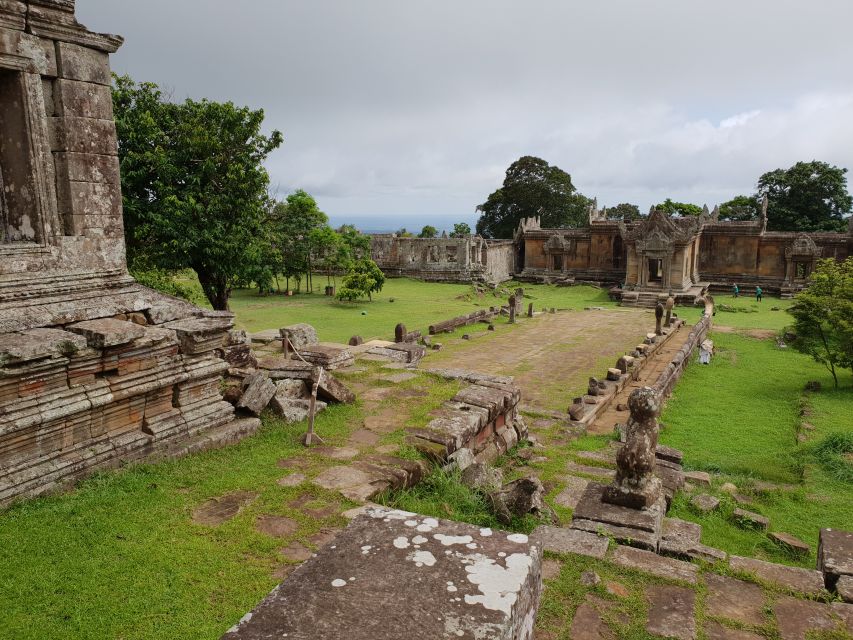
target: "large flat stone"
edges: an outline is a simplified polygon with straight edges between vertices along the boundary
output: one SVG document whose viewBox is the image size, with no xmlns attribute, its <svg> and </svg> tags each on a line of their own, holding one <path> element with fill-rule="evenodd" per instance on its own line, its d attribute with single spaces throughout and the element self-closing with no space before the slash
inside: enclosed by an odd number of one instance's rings
<svg viewBox="0 0 853 640">
<path fill-rule="evenodd" d="M 345 638 L 349 640 L 396 640 L 402 637 L 456 640 L 460 638 L 499 640 L 530 639 L 541 589 L 541 548 L 527 537 L 429 518 L 404 512 L 370 508 L 356 519 L 327 546 L 293 572 L 254 609 L 223 636 L 223 640 L 257 640 L 275 638 L 306 640 Z"/>
<path fill-rule="evenodd" d="M 783 597 L 775 604 L 773 609 L 778 625 L 781 640 L 805 640 L 807 633 L 811 631 L 832 631 L 840 628 L 842 623 L 832 616 L 832 608 L 828 605 L 816 602 L 802 600 L 790 597 Z"/>
<path fill-rule="evenodd" d="M 697 584 L 698 567 L 690 563 L 660 556 L 652 552 L 619 545 L 610 556 L 610 561 L 620 566 L 641 571 L 662 578 L 674 580 L 680 580 L 692 584 Z"/>
<path fill-rule="evenodd" d="M 608 539 L 589 532 L 566 528 L 544 525 L 537 528 L 533 534 L 540 542 L 544 550 L 555 553 L 571 553 L 600 559 L 605 557 L 608 547 Z"/>
<path fill-rule="evenodd" d="M 706 600 L 706 612 L 709 616 L 731 620 L 748 625 L 761 625 L 765 623 L 764 607 L 766 599 L 761 588 L 754 584 L 728 577 L 709 573 L 705 579 L 708 589 L 708 594 Z"/>
<path fill-rule="evenodd" d="M 751 632 L 722 626 L 720 623 L 712 621 L 706 625 L 705 630 L 707 640 L 765 640 L 765 637 Z"/>
<path fill-rule="evenodd" d="M 736 556 L 731 556 L 729 562 L 732 569 L 754 574 L 762 580 L 809 595 L 815 595 L 820 593 L 824 587 L 822 574 L 818 571 L 776 564 L 755 559 Z"/>
<path fill-rule="evenodd" d="M 96 349 L 101 349 L 126 344 L 144 336 L 146 332 L 142 326 L 126 321 L 106 318 L 98 320 L 85 321 L 70 325 L 65 328 L 69 331 L 82 336 L 86 339 L 89 346 Z"/>
<path fill-rule="evenodd" d="M 615 635 L 612 631 L 602 619 L 599 613 L 593 605 L 587 602 L 582 604 L 577 608 L 571 624 L 569 636 L 570 640 L 615 640 Z"/>
<path fill-rule="evenodd" d="M 571 524 L 572 529 L 593 533 L 602 536 L 606 536 L 621 544 L 628 545 L 652 551 L 656 551 L 660 542 L 658 534 L 639 529 L 614 525 L 585 519 L 573 518 Z"/>
<path fill-rule="evenodd" d="M 554 500 L 557 505 L 567 508 L 575 509 L 589 483 L 586 479 L 573 476 L 568 476 L 564 478 L 567 486 L 556 496 Z"/>
<path fill-rule="evenodd" d="M 646 594 L 649 604 L 649 610 L 646 628 L 648 632 L 664 638 L 674 638 L 680 640 L 694 640 L 696 636 L 695 607 L 695 592 L 691 589 L 668 585 L 647 587 Z"/>
</svg>

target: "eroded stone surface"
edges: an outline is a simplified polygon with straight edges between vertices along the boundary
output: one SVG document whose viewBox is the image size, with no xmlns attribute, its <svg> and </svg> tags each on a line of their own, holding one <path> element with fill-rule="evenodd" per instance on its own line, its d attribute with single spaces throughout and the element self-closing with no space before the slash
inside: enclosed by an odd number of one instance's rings
<svg viewBox="0 0 853 640">
<path fill-rule="evenodd" d="M 287 537 L 293 534 L 299 529 L 299 524 L 287 517 L 274 515 L 262 515 L 257 518 L 256 523 L 256 529 L 260 532 L 273 537 Z"/>
<path fill-rule="evenodd" d="M 697 584 L 698 567 L 690 563 L 660 556 L 652 552 L 631 547 L 619 545 L 610 556 L 610 560 L 617 565 L 645 572 L 666 579 L 679 580 L 692 584 Z"/>
<path fill-rule="evenodd" d="M 824 587 L 822 574 L 817 571 L 771 563 L 751 558 L 736 556 L 731 556 L 729 560 L 731 568 L 736 570 L 754 574 L 759 578 L 768 582 L 806 594 L 819 594 Z"/>
<path fill-rule="evenodd" d="M 572 529 L 544 525 L 537 528 L 533 535 L 541 544 L 544 550 L 555 553 L 569 553 L 601 559 L 605 557 L 608 547 L 608 539 L 589 532 Z"/>
<path fill-rule="evenodd" d="M 647 587 L 646 594 L 649 604 L 649 612 L 646 628 L 648 632 L 665 638 L 674 638 L 680 640 L 696 640 L 696 624 L 694 615 L 695 607 L 695 592 L 691 589 L 668 585 Z"/>
<path fill-rule="evenodd" d="M 706 636 L 708 640 L 764 640 L 763 636 L 747 631 L 725 627 L 719 623 L 711 620 L 705 627 Z"/>
<path fill-rule="evenodd" d="M 418 637 L 450 640 L 484 638 L 499 640 L 530 639 L 541 587 L 541 549 L 525 536 L 432 519 L 400 511 L 368 509 L 331 543 L 298 568 L 256 608 L 222 637 L 228 640 L 257 640 L 273 637 L 301 640 L 345 637 L 352 640 L 398 640 L 402 626 L 389 623 L 389 615 L 404 615 L 406 629 L 417 630 Z"/>
<path fill-rule="evenodd" d="M 573 476 L 567 476 L 563 479 L 566 483 L 566 487 L 556 496 L 555 501 L 557 505 L 572 509 L 576 508 L 579 501 L 590 481 L 585 479 Z"/>
<path fill-rule="evenodd" d="M 258 494 L 250 491 L 236 491 L 217 498 L 213 498 L 202 503 L 193 513 L 193 521 L 198 524 L 214 526 L 221 524 L 236 516 L 240 509 L 254 500 Z"/>
<path fill-rule="evenodd" d="M 820 531 L 818 554 L 818 569 L 827 574 L 827 583 L 833 583 L 842 575 L 853 575 L 853 532 L 827 528 Z"/>
<path fill-rule="evenodd" d="M 781 640 L 805 640 L 808 631 L 830 631 L 841 628 L 841 622 L 832 616 L 832 610 L 829 605 L 821 603 L 796 599 L 791 597 L 783 597 L 775 605 L 773 609 L 777 620 Z"/>
<path fill-rule="evenodd" d="M 712 574 L 708 574 L 705 579 L 708 589 L 708 594 L 706 600 L 706 613 L 712 617 L 723 618 L 750 625 L 760 625 L 765 622 L 763 613 L 765 598 L 762 590 L 759 586 L 729 577 Z"/>
</svg>

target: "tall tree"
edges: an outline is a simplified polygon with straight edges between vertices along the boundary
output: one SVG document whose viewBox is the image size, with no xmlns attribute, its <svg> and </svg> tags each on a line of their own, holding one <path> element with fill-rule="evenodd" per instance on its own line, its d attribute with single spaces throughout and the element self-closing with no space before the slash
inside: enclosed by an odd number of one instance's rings
<svg viewBox="0 0 853 640">
<path fill-rule="evenodd" d="M 797 337 L 792 344 L 795 348 L 809 355 L 829 370 L 838 388 L 838 369 L 853 369 L 853 256 L 841 263 L 831 258 L 820 261 L 806 290 L 797 295 L 794 304 L 789 310 L 795 319 L 794 329 Z"/>
<path fill-rule="evenodd" d="M 514 162 L 508 169 L 502 187 L 490 194 L 486 202 L 476 208 L 481 214 L 476 226 L 477 232 L 486 238 L 511 238 L 521 219 L 528 217 L 541 216 L 541 226 L 551 228 L 578 227 L 587 224 L 587 209 L 591 201 L 577 192 L 570 175 L 558 167 L 549 165 L 545 160 L 531 156 L 525 156 Z"/>
<path fill-rule="evenodd" d="M 606 215 L 609 220 L 622 220 L 626 222 L 631 222 L 636 221 L 642 218 L 642 215 L 638 206 L 630 203 L 622 203 L 611 208 L 606 208 Z"/>
<path fill-rule="evenodd" d="M 799 162 L 788 169 L 777 169 L 764 174 L 758 179 L 756 199 L 761 200 L 765 195 L 768 199 L 768 229 L 780 231 L 842 231 L 846 223 L 843 218 L 853 210 L 853 200 L 847 189 L 846 169 L 814 160 L 810 162 Z"/>
<path fill-rule="evenodd" d="M 167 102 L 153 83 L 137 84 L 128 77 L 114 79 L 113 99 L 118 130 L 123 192 L 127 214 L 125 221 L 130 257 L 164 269 L 194 268 L 205 294 L 214 309 L 226 310 L 232 286 L 255 268 L 263 253 L 264 229 L 269 178 L 262 164 L 268 155 L 282 144 L 283 138 L 278 130 L 266 135 L 260 133 L 265 113 L 227 103 L 188 100 L 180 104 Z"/>
<path fill-rule="evenodd" d="M 329 238 L 327 233 L 319 231 L 328 228 L 328 218 L 319 208 L 314 198 L 304 190 L 300 189 L 287 196 L 284 202 L 277 203 L 273 210 L 273 219 L 275 244 L 280 248 L 282 262 L 277 266 L 277 272 L 283 273 L 287 279 L 295 278 L 300 287 L 303 274 L 306 278 L 307 287 L 310 291 L 312 274 L 324 240 Z"/>
<path fill-rule="evenodd" d="M 362 233 L 353 225 L 349 224 L 343 224 L 337 231 L 346 245 L 349 247 L 352 257 L 357 260 L 370 256 L 371 244 L 370 236 Z"/>
<path fill-rule="evenodd" d="M 430 225 L 425 225 L 418 236 L 420 238 L 435 238 L 438 234 L 438 230 L 434 226 Z"/>
<path fill-rule="evenodd" d="M 450 237 L 455 238 L 462 238 L 471 235 L 472 231 L 470 226 L 464 222 L 459 223 L 455 223 L 451 232 Z"/>
<path fill-rule="evenodd" d="M 758 202 L 755 197 L 751 196 L 740 195 L 720 205 L 720 220 L 729 221 L 747 221 L 756 220 L 759 216 L 759 209 Z"/>
<path fill-rule="evenodd" d="M 668 197 L 664 202 L 654 206 L 656 210 L 661 210 L 670 215 L 693 216 L 698 216 L 703 212 L 703 208 L 697 205 L 689 203 L 675 202 Z"/>
</svg>

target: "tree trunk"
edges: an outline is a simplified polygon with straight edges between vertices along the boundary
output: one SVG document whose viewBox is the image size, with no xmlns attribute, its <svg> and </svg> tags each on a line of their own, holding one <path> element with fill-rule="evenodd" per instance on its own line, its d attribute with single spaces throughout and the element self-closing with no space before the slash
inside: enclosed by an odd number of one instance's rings
<svg viewBox="0 0 853 640">
<path fill-rule="evenodd" d="M 230 289 L 225 278 L 217 274 L 210 274 L 203 269 L 196 267 L 195 270 L 198 275 L 200 283 L 207 299 L 215 311 L 229 311 L 228 301 L 230 296 Z"/>
</svg>

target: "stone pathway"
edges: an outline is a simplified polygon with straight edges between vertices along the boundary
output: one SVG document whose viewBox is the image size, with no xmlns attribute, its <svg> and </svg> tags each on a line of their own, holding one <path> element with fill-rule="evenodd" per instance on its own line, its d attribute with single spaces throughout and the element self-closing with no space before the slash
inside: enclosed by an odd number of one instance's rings
<svg viewBox="0 0 853 640">
<path fill-rule="evenodd" d="M 635 389 L 645 386 L 653 385 L 675 355 L 688 339 L 690 327 L 684 327 L 673 336 L 657 351 L 652 355 L 640 373 L 638 379 L 625 386 L 616 396 L 609 407 L 588 427 L 588 434 L 612 434 L 617 424 L 625 424 L 629 416 L 627 409 L 628 398 Z"/>
<path fill-rule="evenodd" d="M 804 579 L 805 574 L 820 579 L 820 572 L 784 567 L 773 575 L 758 565 L 750 565 L 750 571 L 734 557 L 731 564 L 734 575 L 726 573 L 723 565 L 697 564 L 663 557 L 650 552 L 618 545 L 604 553 L 594 534 L 544 526 L 537 533 L 549 555 L 545 563 L 545 600 L 548 608 L 540 615 L 535 636 L 539 640 L 587 640 L 638 637 L 640 629 L 654 638 L 673 638 L 679 640 L 762 640 L 853 639 L 853 604 L 833 602 L 825 591 L 814 589 L 815 583 Z M 576 581 L 561 581 L 565 566 L 577 571 L 586 566 L 591 567 Z M 603 580 L 596 572 L 618 575 L 625 583 Z M 565 594 L 570 594 L 575 606 L 559 609 Z"/>
<path fill-rule="evenodd" d="M 531 319 L 519 319 L 519 324 L 510 331 L 500 331 L 485 339 L 466 341 L 459 339 L 444 340 L 445 349 L 429 357 L 424 366 L 455 368 L 513 376 L 522 390 L 522 405 L 534 410 L 565 412 L 572 399 L 585 387 L 589 375 L 597 375 L 624 353 L 633 348 L 654 324 L 654 318 L 648 310 L 628 309 L 562 312 L 537 316 Z"/>
</svg>

